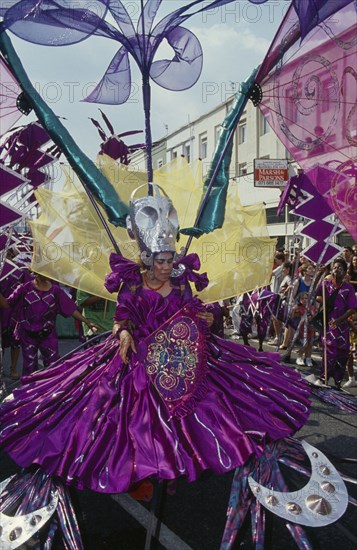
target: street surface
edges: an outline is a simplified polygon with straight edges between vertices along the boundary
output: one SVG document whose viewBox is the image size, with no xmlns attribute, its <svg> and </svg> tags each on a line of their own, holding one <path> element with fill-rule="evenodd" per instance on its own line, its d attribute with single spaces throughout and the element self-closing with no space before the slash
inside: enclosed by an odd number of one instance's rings
<svg viewBox="0 0 357 550">
<path fill-rule="evenodd" d="M 153 542 L 151 548 L 174 550 L 218 550 L 224 528 L 228 501 L 233 471 L 223 476 L 209 475 L 191 485 L 179 479 L 175 495 L 166 495 L 163 505 L 160 543 Z M 146 529 L 151 520 L 149 504 L 136 501 L 127 494 L 115 495 L 104 495 L 86 491 L 78 493 L 81 514 L 82 528 L 85 544 L 85 550 L 140 550 L 145 548 Z M 343 459 L 338 463 L 332 460 L 338 469 L 355 478 L 357 474 L 356 464 L 343 462 L 344 458 L 357 458 L 357 418 L 317 399 L 313 398 L 312 412 L 307 423 L 297 435 L 327 454 Z M 317 529 L 306 528 L 313 550 L 354 550 L 357 546 L 357 519 L 356 508 L 349 504 L 347 511 L 339 521 L 326 527 Z M 282 519 L 269 515 L 267 526 L 266 549 L 285 550 L 296 546 L 286 528 Z M 0 453 L 0 480 L 19 470 L 5 453 Z M 253 550 L 248 522 L 241 536 L 236 542 L 235 549 Z M 62 356 L 78 346 L 78 339 L 60 339 L 60 352 Z M 319 373 L 318 367 L 306 368 L 298 368 L 303 374 Z M 357 499 L 357 486 L 348 482 L 348 490 L 353 497 Z M 293 479 L 301 488 L 306 482 L 306 478 L 299 478 L 294 473 Z M 8 350 L 4 359 L 4 373 L 8 373 Z M 6 375 L 5 382 L 9 389 L 15 385 Z M 291 368 L 296 368 L 295 361 L 296 354 L 292 353 Z M 349 394 L 357 396 L 357 388 L 350 388 Z M 318 363 L 321 359 L 321 355 L 316 353 L 312 356 Z M 274 347 L 266 343 L 263 349 L 273 351 Z M 227 337 L 232 337 L 232 330 L 227 330 Z M 252 339 L 251 344 L 256 346 L 257 342 Z"/>
</svg>

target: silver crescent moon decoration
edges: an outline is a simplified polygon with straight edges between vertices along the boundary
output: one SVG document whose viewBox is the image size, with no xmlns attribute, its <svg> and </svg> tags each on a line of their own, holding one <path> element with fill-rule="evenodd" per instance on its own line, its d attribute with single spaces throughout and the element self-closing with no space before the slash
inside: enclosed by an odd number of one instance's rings
<svg viewBox="0 0 357 550">
<path fill-rule="evenodd" d="M 0 550 L 14 550 L 19 547 L 32 538 L 33 535 L 42 528 L 44 524 L 48 521 L 55 511 L 58 503 L 58 491 L 51 491 L 51 498 L 49 504 L 30 513 L 23 515 L 8 516 L 3 513 L 0 506 Z M 0 483 L 0 496 L 6 486 L 14 476 L 12 476 Z"/>
<path fill-rule="evenodd" d="M 293 492 L 281 492 L 269 489 L 256 482 L 251 475 L 248 479 L 251 490 L 258 501 L 266 508 L 273 513 L 291 522 L 313 527 L 322 527 L 337 521 L 344 513 L 348 504 L 348 496 L 347 489 L 341 477 L 335 468 L 322 452 L 306 442 L 302 441 L 303 446 L 311 463 L 312 474 L 307 484 L 302 488 Z"/>
</svg>

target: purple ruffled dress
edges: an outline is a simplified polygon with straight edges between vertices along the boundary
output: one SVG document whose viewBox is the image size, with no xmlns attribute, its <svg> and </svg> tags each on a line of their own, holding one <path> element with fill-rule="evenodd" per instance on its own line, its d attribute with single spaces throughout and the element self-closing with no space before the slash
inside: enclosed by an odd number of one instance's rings
<svg viewBox="0 0 357 550">
<path fill-rule="evenodd" d="M 193 254 L 184 259 L 188 267 L 181 279 L 173 280 L 174 288 L 166 298 L 143 287 L 138 265 L 113 254 L 110 262 L 113 270 L 105 284 L 110 291 L 119 291 L 116 320 L 131 319 L 138 351 L 125 366 L 120 359 L 118 341 L 111 336 L 101 343 L 75 355 L 51 368 L 22 379 L 23 386 L 14 391 L 14 400 L 2 405 L 0 412 L 0 441 L 13 460 L 23 467 L 38 464 L 49 474 L 61 477 L 65 483 L 101 492 L 114 493 L 127 491 L 132 485 L 150 476 L 160 479 L 173 479 L 182 476 L 193 482 L 206 470 L 220 475 L 241 465 L 252 455 L 260 456 L 267 442 L 294 434 L 306 422 L 309 412 L 309 389 L 296 372 L 279 364 L 277 353 L 257 353 L 254 348 L 240 345 L 211 335 L 205 323 L 195 316 L 203 308 L 198 298 L 192 296 L 189 279 L 202 287 L 206 281 L 191 268 L 199 268 L 199 260 Z"/>
</svg>

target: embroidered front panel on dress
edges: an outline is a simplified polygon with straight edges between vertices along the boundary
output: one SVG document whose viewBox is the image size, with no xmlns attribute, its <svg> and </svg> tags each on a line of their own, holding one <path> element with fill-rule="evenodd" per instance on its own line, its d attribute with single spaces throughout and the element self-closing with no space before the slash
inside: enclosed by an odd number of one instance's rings
<svg viewBox="0 0 357 550">
<path fill-rule="evenodd" d="M 205 364 L 203 350 L 203 338 L 195 321 L 191 317 L 181 316 L 164 325 L 161 329 L 157 331 L 149 338 L 148 351 L 145 363 L 146 372 L 160 395 L 164 400 L 170 411 L 173 411 L 191 396 L 205 375 Z"/>
</svg>

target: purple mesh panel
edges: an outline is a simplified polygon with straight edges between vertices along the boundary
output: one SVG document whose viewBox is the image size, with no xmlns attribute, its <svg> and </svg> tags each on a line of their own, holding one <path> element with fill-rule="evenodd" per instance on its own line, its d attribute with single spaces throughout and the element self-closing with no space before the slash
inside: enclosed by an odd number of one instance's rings
<svg viewBox="0 0 357 550">
<path fill-rule="evenodd" d="M 297 38 L 299 34 L 299 23 L 297 13 L 291 7 L 277 34 L 269 52 L 258 73 L 257 80 L 262 87 L 263 99 L 259 107 L 273 129 L 293 157 L 305 171 L 320 164 L 332 170 L 324 180 L 313 178 L 321 193 L 339 217 L 341 221 L 352 235 L 356 235 L 356 174 L 355 159 L 357 142 L 356 135 L 356 90 L 357 80 L 355 65 L 357 56 L 355 27 L 356 11 L 353 1 L 312 30 L 301 43 Z"/>
<path fill-rule="evenodd" d="M 2 135 L 12 127 L 23 114 L 17 109 L 16 102 L 17 98 L 22 91 L 16 80 L 6 65 L 2 57 L 0 57 L 0 135 Z"/>
<path fill-rule="evenodd" d="M 314 29 L 301 44 L 297 41 L 286 51 L 276 66 L 260 81 L 263 69 L 259 71 L 257 79 L 263 89 L 263 100 L 260 106 L 261 111 L 293 157 L 305 170 L 319 163 L 336 167 L 354 157 L 357 142 L 354 135 L 353 118 L 355 111 L 356 76 L 353 70 L 356 57 L 355 8 L 352 2 L 320 26 Z M 290 9 L 283 25 L 278 32 L 269 55 L 271 59 L 277 58 L 280 51 L 296 32 L 299 24 L 296 13 Z M 269 66 L 269 58 L 262 65 Z"/>
<path fill-rule="evenodd" d="M 4 203 L 0 202 L 0 227 L 2 228 L 7 226 L 8 225 L 12 224 L 17 221 L 21 218 L 21 214 L 18 212 L 5 205 Z"/>
<path fill-rule="evenodd" d="M 5 194 L 19 186 L 24 183 L 28 181 L 27 179 L 20 174 L 17 173 L 8 168 L 4 165 L 0 163 L 0 179 L 1 183 L 0 188 L 0 196 Z"/>
</svg>

